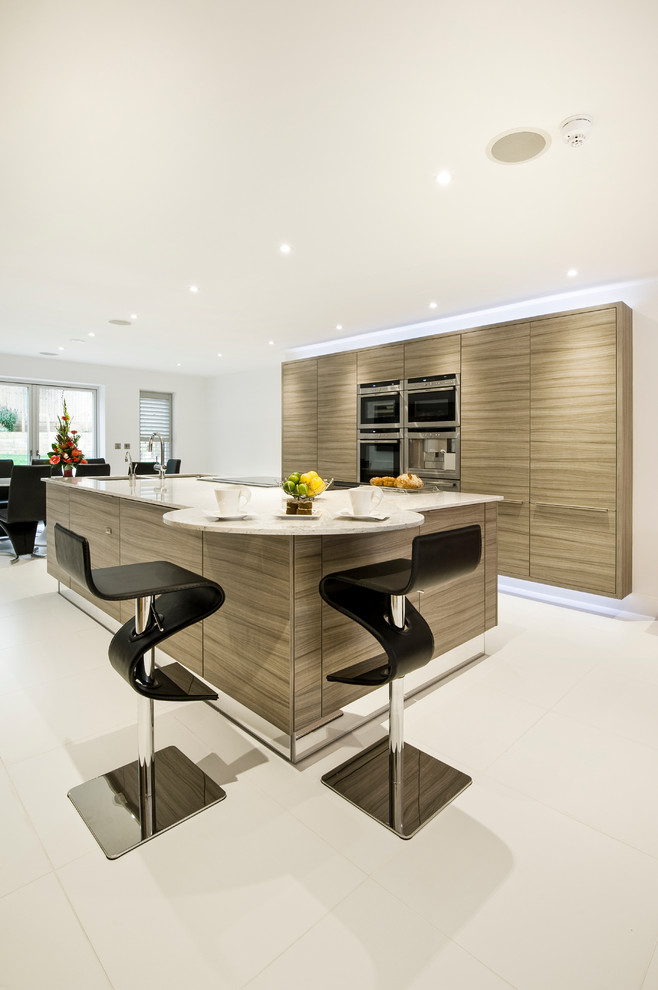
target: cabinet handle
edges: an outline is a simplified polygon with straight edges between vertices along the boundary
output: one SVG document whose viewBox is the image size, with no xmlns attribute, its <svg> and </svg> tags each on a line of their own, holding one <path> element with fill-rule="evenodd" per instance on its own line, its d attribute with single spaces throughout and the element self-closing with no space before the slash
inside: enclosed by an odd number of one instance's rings
<svg viewBox="0 0 658 990">
<path fill-rule="evenodd" d="M 556 503 L 536 502 L 533 504 L 538 507 L 544 507 L 562 509 L 577 510 L 606 513 L 610 510 L 606 507 L 598 507 L 583 505 L 576 505 Z"/>
<path fill-rule="evenodd" d="M 505 504 L 512 505 L 522 505 L 524 504 L 523 500 L 511 499 L 504 497 L 503 501 Z"/>
</svg>

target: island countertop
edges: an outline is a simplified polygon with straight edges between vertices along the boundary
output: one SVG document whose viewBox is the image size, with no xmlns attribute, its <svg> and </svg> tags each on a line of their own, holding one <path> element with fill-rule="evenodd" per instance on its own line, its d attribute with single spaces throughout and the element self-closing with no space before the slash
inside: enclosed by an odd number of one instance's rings
<svg viewBox="0 0 658 990">
<path fill-rule="evenodd" d="M 153 503 L 173 510 L 165 513 L 162 521 L 167 525 L 201 531 L 259 535 L 354 535 L 418 527 L 423 521 L 422 512 L 456 508 L 501 500 L 499 496 L 454 492 L 406 491 L 383 489 L 382 501 L 374 508 L 372 521 L 349 518 L 350 504 L 347 489 L 329 490 L 313 500 L 313 516 L 285 516 L 286 497 L 280 488 L 250 487 L 251 498 L 241 514 L 241 519 L 219 521 L 214 492 L 215 487 L 226 487 L 203 477 L 166 476 L 164 489 L 157 478 L 138 475 L 134 481 L 124 478 L 51 479 L 50 483 L 70 486 L 82 492 L 87 490 L 124 499 Z"/>
</svg>

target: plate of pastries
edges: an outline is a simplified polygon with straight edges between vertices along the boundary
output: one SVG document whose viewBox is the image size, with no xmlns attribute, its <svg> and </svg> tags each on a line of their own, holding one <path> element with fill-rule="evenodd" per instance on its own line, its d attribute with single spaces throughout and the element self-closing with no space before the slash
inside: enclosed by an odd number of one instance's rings
<svg viewBox="0 0 658 990">
<path fill-rule="evenodd" d="M 370 480 L 370 484 L 378 487 L 411 490 L 416 490 L 424 488 L 423 480 L 415 474 L 406 473 L 395 477 L 389 476 L 375 477 Z"/>
</svg>

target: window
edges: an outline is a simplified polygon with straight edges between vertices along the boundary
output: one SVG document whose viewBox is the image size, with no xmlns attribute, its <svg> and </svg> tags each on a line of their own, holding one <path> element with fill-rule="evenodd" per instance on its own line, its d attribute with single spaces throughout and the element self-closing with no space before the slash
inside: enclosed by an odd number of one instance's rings
<svg viewBox="0 0 658 990">
<path fill-rule="evenodd" d="M 79 445 L 86 458 L 96 456 L 97 446 L 97 390 L 93 388 L 80 388 L 64 384 L 53 386 L 24 382 L 0 381 L 0 457 L 13 459 L 15 464 L 29 464 L 32 457 L 46 457 L 54 439 L 57 428 L 57 419 L 62 416 L 64 400 L 72 419 L 72 426 L 80 432 Z"/>
<path fill-rule="evenodd" d="M 160 456 L 159 441 L 154 441 L 154 449 L 150 454 L 148 450 L 149 439 L 152 434 L 158 432 L 164 440 L 164 451 L 165 463 L 172 455 L 171 449 L 172 431 L 172 393 L 140 391 L 140 409 L 139 418 L 140 440 L 139 460 L 159 460 Z"/>
</svg>

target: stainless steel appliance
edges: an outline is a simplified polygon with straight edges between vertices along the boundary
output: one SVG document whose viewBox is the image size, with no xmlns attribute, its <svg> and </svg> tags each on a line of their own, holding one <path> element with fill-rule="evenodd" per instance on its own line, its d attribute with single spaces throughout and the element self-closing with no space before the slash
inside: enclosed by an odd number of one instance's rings
<svg viewBox="0 0 658 990">
<path fill-rule="evenodd" d="M 402 425 L 402 397 L 401 382 L 397 380 L 364 384 L 360 384 L 358 388 L 358 429 L 400 429 Z"/>
<path fill-rule="evenodd" d="M 366 483 L 375 477 L 388 476 L 396 477 L 402 473 L 402 440 L 400 431 L 380 431 L 374 430 L 360 430 L 358 441 L 359 482 Z"/>
<path fill-rule="evenodd" d="M 427 484 L 434 484 L 443 489 L 460 490 L 460 428 L 443 430 L 410 430 L 405 432 L 403 446 L 403 471 L 418 475 Z"/>
<path fill-rule="evenodd" d="M 414 378 L 405 381 L 404 386 L 403 426 L 407 428 L 424 429 L 438 429 L 460 427 L 460 378 L 459 374 Z"/>
</svg>

